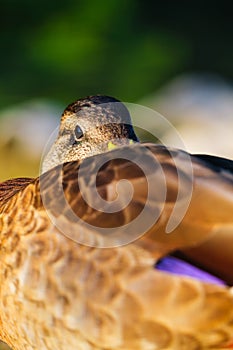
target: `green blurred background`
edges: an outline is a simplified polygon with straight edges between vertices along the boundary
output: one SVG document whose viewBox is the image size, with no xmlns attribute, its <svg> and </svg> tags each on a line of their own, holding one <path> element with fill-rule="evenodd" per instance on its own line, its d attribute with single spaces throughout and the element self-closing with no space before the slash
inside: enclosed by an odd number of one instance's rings
<svg viewBox="0 0 233 350">
<path fill-rule="evenodd" d="M 126 101 L 134 102 L 157 89 L 172 78 L 183 72 L 206 71 L 219 74 L 227 79 L 233 79 L 232 10 L 232 1 L 178 1 L 171 2 L 163 1 L 112 0 L 108 1 L 98 0 L 42 0 L 38 1 L 24 0 L 1 0 L 1 11 L 0 32 L 1 38 L 0 75 L 0 108 L 37 97 L 50 99 L 66 104 L 78 97 L 96 93 L 110 94 Z"/>
<path fill-rule="evenodd" d="M 196 129 L 199 136 L 206 115 L 200 111 L 200 106 L 208 107 L 212 106 L 212 113 L 222 102 L 222 107 L 214 121 L 207 118 L 204 131 L 206 139 L 210 126 L 215 125 L 218 133 L 220 128 L 216 121 L 222 123 L 225 105 L 230 106 L 228 116 L 223 120 L 233 121 L 232 108 L 229 102 L 232 98 L 233 60 L 233 38 L 232 1 L 173 1 L 105 0 L 42 0 L 38 1 L 26 0 L 0 0 L 0 28 L 1 44 L 0 67 L 0 118 L 5 124 L 0 124 L 0 181 L 12 176 L 36 176 L 39 171 L 40 152 L 31 153 L 33 141 L 26 144 L 26 134 L 33 138 L 39 134 L 38 124 L 27 130 L 28 120 L 42 121 L 42 115 L 48 115 L 57 122 L 60 114 L 67 104 L 82 96 L 98 93 L 112 95 L 124 101 L 133 102 L 144 101 L 168 115 L 174 114 L 174 118 L 184 115 L 189 116 L 188 131 Z M 164 93 L 161 99 L 152 97 L 160 94 L 164 86 L 178 77 L 190 74 L 216 75 L 221 82 L 208 83 L 203 89 L 203 84 L 183 83 L 174 85 Z M 177 106 L 176 101 L 192 99 L 187 109 Z M 233 128 L 223 127 L 222 138 L 226 139 L 225 130 L 232 132 Z M 185 119 L 174 119 L 174 124 L 180 126 Z M 18 132 L 21 126 L 25 134 L 20 138 Z M 213 144 L 213 134 L 212 130 L 209 139 Z M 27 114 L 26 125 L 22 117 Z M 51 112 L 44 112 L 44 105 Z M 197 126 L 196 115 L 201 121 Z M 189 87 L 190 95 L 184 95 Z M 215 137 L 216 143 L 223 143 Z M 217 86 L 213 92 L 212 85 Z M 196 133 L 193 138 L 198 138 Z M 221 92 L 216 95 L 217 90 Z"/>
<path fill-rule="evenodd" d="M 37 176 L 41 151 L 29 154 L 28 150 L 33 150 L 33 141 L 25 142 L 28 136 L 39 135 L 38 124 L 42 115 L 47 107 L 51 110 L 48 119 L 52 116 L 57 123 L 60 115 L 67 104 L 78 98 L 86 95 L 100 93 L 114 96 L 124 101 L 133 102 L 142 101 L 163 113 L 169 118 L 177 107 L 173 104 L 167 109 L 170 97 L 165 94 L 162 99 L 166 101 L 161 107 L 159 100 L 153 97 L 165 86 L 178 77 L 191 74 L 214 74 L 232 87 L 233 69 L 233 53 L 232 36 L 233 32 L 232 7 L 231 1 L 183 1 L 177 2 L 140 0 L 65 0 L 43 0 L 39 1 L 23 0 L 0 0 L 0 28 L 1 44 L 0 67 L 0 181 L 9 177 L 22 176 Z M 27 128 L 29 119 L 35 122 L 35 128 Z M 37 115 L 33 112 L 37 107 L 42 104 L 42 112 L 38 108 Z M 20 119 L 26 110 L 26 120 Z M 181 97 L 186 87 L 180 90 Z M 183 114 L 178 110 L 175 116 Z M 21 127 L 22 131 L 20 138 L 18 134 Z M 196 83 L 196 93 L 200 90 Z M 208 95 L 208 87 L 204 93 Z M 212 95 L 211 100 L 217 99 Z M 40 144 L 44 143 L 43 136 Z"/>
<path fill-rule="evenodd" d="M 181 116 L 186 118 L 192 108 L 197 108 L 204 103 L 193 93 L 191 108 L 181 111 L 174 102 L 168 107 L 171 101 L 184 99 L 188 101 L 194 90 L 203 95 L 210 106 L 213 101 L 217 101 L 215 93 L 209 94 L 209 87 L 219 84 L 215 81 L 207 86 L 202 93 L 203 83 L 196 83 L 189 79 L 189 90 L 191 95 L 184 97 L 184 93 L 187 89 L 187 83 L 173 86 L 173 94 L 165 92 L 162 105 L 156 96 L 175 79 L 187 75 L 213 75 L 220 79 L 232 89 L 233 67 L 233 53 L 232 36 L 233 32 L 232 9 L 232 1 L 199 1 L 159 2 L 147 0 L 97 0 L 43 0 L 39 1 L 23 0 L 0 0 L 0 28 L 1 44 L 0 67 L 0 181 L 9 177 L 22 176 L 37 176 L 42 148 L 33 154 L 33 135 L 40 137 L 41 145 L 45 142 L 42 136 L 52 132 L 46 125 L 39 135 L 38 126 L 44 112 L 47 119 L 53 118 L 58 123 L 60 115 L 67 104 L 84 95 L 100 93 L 114 96 L 124 101 L 133 102 L 144 102 L 163 113 L 176 127 L 184 121 L 173 119 Z M 36 126 L 28 128 L 28 120 Z M 50 114 L 44 111 L 48 107 Z M 203 129 L 195 125 L 194 129 Z M 199 118 L 206 119 L 199 113 Z M 197 150 L 190 147 L 191 152 Z M 181 92 L 176 96 L 177 89 Z M 208 146 L 205 150 L 211 152 Z M 22 117 L 26 112 L 27 118 Z M 30 142 L 25 139 L 31 138 Z"/>
</svg>

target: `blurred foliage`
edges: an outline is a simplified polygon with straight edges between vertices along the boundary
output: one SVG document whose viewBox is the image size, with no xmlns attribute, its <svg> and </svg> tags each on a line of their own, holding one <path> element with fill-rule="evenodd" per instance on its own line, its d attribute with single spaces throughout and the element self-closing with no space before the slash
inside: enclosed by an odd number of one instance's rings
<svg viewBox="0 0 233 350">
<path fill-rule="evenodd" d="M 35 2 L 30 0 L 1 0 L 0 23 L 1 49 L 0 64 L 0 107 L 9 105 L 36 97 L 49 98 L 59 101 L 65 104 L 77 98 L 88 94 L 103 93 L 116 96 L 123 100 L 132 102 L 145 95 L 152 92 L 176 75 L 187 71 L 211 71 L 231 79 L 233 75 L 232 16 L 232 3 L 228 1 L 162 2 L 131 0 L 87 0 L 43 0 Z"/>
</svg>

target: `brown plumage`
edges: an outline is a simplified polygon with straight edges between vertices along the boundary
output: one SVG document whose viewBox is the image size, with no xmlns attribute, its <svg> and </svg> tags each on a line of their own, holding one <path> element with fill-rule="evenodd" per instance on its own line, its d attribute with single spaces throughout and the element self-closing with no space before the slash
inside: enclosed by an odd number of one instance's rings
<svg viewBox="0 0 233 350">
<path fill-rule="evenodd" d="M 187 155 L 183 151 L 169 149 L 159 145 L 137 143 L 128 145 L 132 131 L 123 125 L 120 130 L 125 130 L 122 145 L 117 137 L 118 148 L 101 154 L 98 147 L 97 155 L 75 161 L 71 156 L 68 163 L 54 167 L 35 179 L 16 179 L 0 184 L 0 224 L 1 240 L 0 273 L 0 337 L 14 349 L 69 350 L 94 350 L 217 349 L 227 348 L 233 342 L 233 295 L 230 287 L 202 282 L 193 278 L 175 275 L 157 270 L 153 265 L 163 256 L 178 249 L 186 256 L 214 273 L 230 284 L 232 280 L 233 257 L 231 253 L 233 228 L 233 182 L 232 163 L 221 159 Z M 105 164 L 99 169 L 96 180 L 97 191 L 104 200 L 109 202 L 116 198 L 117 184 L 121 179 L 129 180 L 133 189 L 132 201 L 122 209 L 112 213 L 91 208 L 82 197 L 80 185 L 91 196 L 97 164 Z M 160 218 L 138 239 L 126 235 L 135 233 L 124 229 L 124 225 L 130 223 L 142 213 L 148 194 L 148 178 L 153 178 L 158 163 L 162 167 L 167 189 L 165 206 L 161 207 L 160 176 L 153 190 L 156 195 L 151 200 L 144 217 L 149 218 L 161 210 Z M 177 197 L 179 180 L 183 191 L 193 185 L 191 201 L 181 222 L 170 234 L 164 233 Z M 99 228 L 117 228 L 112 234 L 103 234 Z M 194 182 L 190 184 L 189 164 L 191 158 Z M 79 112 L 69 107 L 68 115 L 77 116 Z M 147 176 L 138 165 L 139 160 L 143 162 Z M 85 222 L 73 220 L 72 213 Z M 104 148 L 108 140 L 104 129 Z M 205 249 L 205 258 L 198 252 Z M 52 158 L 46 159 L 48 169 Z M 177 164 L 179 164 L 180 180 L 177 174 Z M 74 135 L 72 127 L 69 134 Z M 125 159 L 126 153 L 131 160 Z M 108 245 L 112 248 L 100 248 Z M 133 241 L 123 246 L 128 241 Z"/>
</svg>

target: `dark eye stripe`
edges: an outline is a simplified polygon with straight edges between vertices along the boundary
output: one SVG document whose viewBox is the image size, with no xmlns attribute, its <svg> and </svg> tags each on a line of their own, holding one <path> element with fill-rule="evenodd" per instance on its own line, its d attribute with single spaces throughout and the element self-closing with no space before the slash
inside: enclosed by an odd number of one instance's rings
<svg viewBox="0 0 233 350">
<path fill-rule="evenodd" d="M 83 132 L 80 126 L 78 124 L 75 128 L 75 135 L 76 139 L 81 139 L 79 138 L 83 137 Z"/>
</svg>

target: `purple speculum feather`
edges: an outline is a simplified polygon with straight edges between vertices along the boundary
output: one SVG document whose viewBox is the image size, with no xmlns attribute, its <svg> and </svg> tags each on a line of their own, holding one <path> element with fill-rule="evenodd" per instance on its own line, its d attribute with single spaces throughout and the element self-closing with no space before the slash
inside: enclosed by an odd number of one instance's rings
<svg viewBox="0 0 233 350">
<path fill-rule="evenodd" d="M 171 256 L 167 256 L 159 261 L 156 265 L 156 268 L 159 270 L 171 273 L 172 274 L 180 275 L 194 278 L 195 279 L 208 283 L 216 284 L 221 285 L 225 285 L 224 281 L 214 276 L 209 273 L 198 268 L 186 262 Z"/>
</svg>

